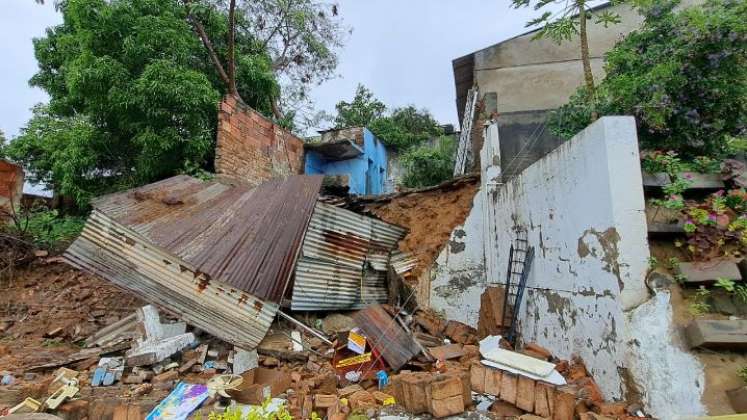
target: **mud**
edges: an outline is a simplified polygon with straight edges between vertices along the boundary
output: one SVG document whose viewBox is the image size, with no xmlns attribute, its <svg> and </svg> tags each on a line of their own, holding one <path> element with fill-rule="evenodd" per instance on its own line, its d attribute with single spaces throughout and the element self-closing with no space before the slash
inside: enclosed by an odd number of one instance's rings
<svg viewBox="0 0 747 420">
<path fill-rule="evenodd" d="M 454 229 L 463 224 L 473 205 L 473 199 L 478 189 L 477 180 L 447 187 L 392 197 L 386 201 L 374 202 L 365 205 L 366 210 L 385 221 L 402 226 L 409 229 L 409 233 L 400 244 L 400 249 L 414 254 L 419 262 L 412 272 L 412 278 L 418 278 L 423 271 L 431 266 L 442 249 L 449 244 L 450 235 Z"/>
</svg>

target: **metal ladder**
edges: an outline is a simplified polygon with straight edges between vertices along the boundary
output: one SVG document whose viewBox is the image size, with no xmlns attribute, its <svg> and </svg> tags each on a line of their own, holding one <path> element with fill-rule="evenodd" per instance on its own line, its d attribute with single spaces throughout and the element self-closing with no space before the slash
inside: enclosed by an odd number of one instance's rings
<svg viewBox="0 0 747 420">
<path fill-rule="evenodd" d="M 526 230 L 518 230 L 515 242 L 510 248 L 508 266 L 505 287 L 505 296 L 503 308 L 502 322 L 504 333 L 504 338 L 515 345 L 516 331 L 516 323 L 522 300 L 528 276 L 534 256 L 534 247 L 528 246 L 527 234 Z"/>
</svg>

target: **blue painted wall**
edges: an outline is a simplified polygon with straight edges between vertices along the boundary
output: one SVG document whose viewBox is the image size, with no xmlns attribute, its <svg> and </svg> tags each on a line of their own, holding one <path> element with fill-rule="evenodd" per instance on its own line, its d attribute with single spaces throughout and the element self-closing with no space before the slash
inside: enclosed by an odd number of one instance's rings
<svg viewBox="0 0 747 420">
<path fill-rule="evenodd" d="M 360 195 L 375 195 L 384 193 L 387 176 L 387 151 L 383 143 L 368 130 L 364 128 L 363 132 L 364 142 L 363 153 L 355 158 L 337 161 L 328 160 L 318 153 L 307 149 L 305 156 L 305 174 L 340 175 L 348 175 L 351 194 Z"/>
</svg>

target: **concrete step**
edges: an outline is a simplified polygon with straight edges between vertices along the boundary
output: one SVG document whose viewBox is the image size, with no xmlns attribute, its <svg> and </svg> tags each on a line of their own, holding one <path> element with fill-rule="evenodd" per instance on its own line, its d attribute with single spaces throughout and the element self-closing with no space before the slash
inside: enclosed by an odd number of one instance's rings
<svg viewBox="0 0 747 420">
<path fill-rule="evenodd" d="M 721 261 L 719 262 L 679 263 L 677 269 L 678 273 L 683 275 L 685 284 L 700 285 L 706 285 L 715 283 L 719 278 L 723 278 L 736 281 L 742 281 L 742 276 L 736 263 L 727 261 Z"/>
<path fill-rule="evenodd" d="M 704 348 L 716 350 L 747 350 L 747 320 L 694 320 L 688 326 L 685 331 L 689 343 L 691 348 Z"/>
</svg>

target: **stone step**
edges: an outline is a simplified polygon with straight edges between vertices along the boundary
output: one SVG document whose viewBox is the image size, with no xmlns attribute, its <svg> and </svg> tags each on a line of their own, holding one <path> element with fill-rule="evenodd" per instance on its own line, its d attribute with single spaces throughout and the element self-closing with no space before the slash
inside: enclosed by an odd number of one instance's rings
<svg viewBox="0 0 747 420">
<path fill-rule="evenodd" d="M 685 331 L 689 343 L 691 348 L 705 348 L 715 350 L 747 350 L 747 320 L 694 320 L 688 326 Z"/>
<path fill-rule="evenodd" d="M 736 263 L 727 261 L 722 261 L 718 262 L 686 263 L 679 263 L 677 269 L 680 275 L 684 276 L 683 280 L 686 284 L 699 285 L 713 284 L 720 278 L 725 278 L 731 280 L 738 281 L 742 280 L 742 276 Z"/>
</svg>

